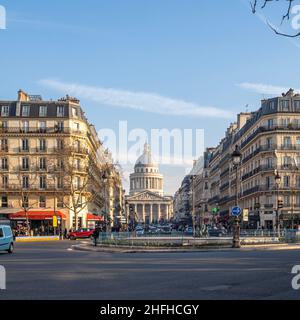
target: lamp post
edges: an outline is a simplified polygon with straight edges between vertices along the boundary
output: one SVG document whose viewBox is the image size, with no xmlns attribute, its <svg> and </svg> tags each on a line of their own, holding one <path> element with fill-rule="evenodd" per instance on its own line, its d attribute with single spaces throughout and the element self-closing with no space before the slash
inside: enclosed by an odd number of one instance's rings
<svg viewBox="0 0 300 320">
<path fill-rule="evenodd" d="M 196 230 L 195 215 L 195 196 L 194 192 L 195 194 L 194 181 L 196 176 L 194 175 L 191 176 L 192 184 L 192 189 L 191 187 L 192 191 L 192 215 L 193 231 L 193 235 L 195 238 L 196 234 Z"/>
<path fill-rule="evenodd" d="M 280 228 L 279 213 L 279 189 L 281 180 L 281 176 L 279 174 L 277 168 L 274 173 L 275 174 L 276 192 L 277 197 L 276 214 L 276 228 L 279 236 L 280 232 Z"/>
<path fill-rule="evenodd" d="M 238 145 L 236 145 L 235 149 L 231 156 L 233 165 L 236 171 L 236 187 L 235 204 L 236 208 L 238 205 L 238 169 L 241 163 L 242 155 L 239 149 Z M 233 231 L 233 242 L 232 247 L 235 248 L 239 248 L 241 247 L 240 242 L 240 226 L 239 219 L 237 216 L 234 218 Z"/>
</svg>

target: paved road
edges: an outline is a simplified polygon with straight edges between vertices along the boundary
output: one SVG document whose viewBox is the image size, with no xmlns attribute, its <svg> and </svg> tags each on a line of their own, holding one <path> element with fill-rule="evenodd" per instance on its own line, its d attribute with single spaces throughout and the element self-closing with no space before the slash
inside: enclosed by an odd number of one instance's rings
<svg viewBox="0 0 300 320">
<path fill-rule="evenodd" d="M 0 299 L 90 299 L 94 300 L 117 299 L 265 299 L 300 299 L 300 291 L 294 291 L 291 287 L 291 269 L 293 265 L 300 264 L 300 251 L 207 252 L 187 253 L 114 254 L 73 251 L 69 251 L 70 241 L 59 243 L 41 243 L 17 244 L 15 255 L 0 254 L 0 265 L 6 266 L 7 274 L 7 291 L 0 291 Z"/>
</svg>

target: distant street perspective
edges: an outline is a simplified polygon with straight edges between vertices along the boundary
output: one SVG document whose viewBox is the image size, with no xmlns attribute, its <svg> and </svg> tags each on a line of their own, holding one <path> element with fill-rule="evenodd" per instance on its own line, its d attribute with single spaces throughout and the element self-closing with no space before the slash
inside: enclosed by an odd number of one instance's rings
<svg viewBox="0 0 300 320">
<path fill-rule="evenodd" d="M 0 291 L 0 299 L 90 299 L 94 300 L 127 299 L 152 299 L 159 300 L 178 299 L 183 300 L 212 299 L 299 299 L 300 291 L 293 290 L 291 286 L 292 277 L 291 270 L 293 265 L 300 262 L 300 250 L 292 251 L 239 251 L 217 252 L 166 253 L 134 253 L 130 254 L 69 251 L 70 243 L 65 241 L 60 243 L 22 244 L 16 245 L 16 255 L 0 255 L 0 260 L 7 270 L 7 291 Z"/>
<path fill-rule="evenodd" d="M 202 316 L 200 305 L 189 305 L 189 300 L 300 300 L 300 90 L 299 71 L 300 27 L 300 0 L 243 0 L 239 1 L 177 0 L 154 1 L 128 0 L 72 1 L 0 0 L 0 125 L 0 301 L 27 300 L 18 318 L 26 314 L 44 317 L 37 309 L 29 307 L 31 300 L 71 300 L 76 300 L 74 306 L 64 307 L 65 311 L 85 311 L 89 301 L 132 300 L 160 300 L 159 311 L 150 308 L 153 316 Z M 91 320 L 93 316 L 138 317 L 144 311 L 125 306 L 114 309 L 96 304 L 85 318 Z M 53 301 L 50 307 L 41 309 L 55 318 L 63 317 Z M 167 300 L 178 300 L 179 306 L 171 312 L 163 303 Z M 248 308 L 257 318 L 261 315 L 256 308 Z M 233 313 L 225 303 L 224 315 Z M 86 300 L 81 309 L 77 300 Z M 213 315 L 214 309 L 206 309 Z"/>
</svg>

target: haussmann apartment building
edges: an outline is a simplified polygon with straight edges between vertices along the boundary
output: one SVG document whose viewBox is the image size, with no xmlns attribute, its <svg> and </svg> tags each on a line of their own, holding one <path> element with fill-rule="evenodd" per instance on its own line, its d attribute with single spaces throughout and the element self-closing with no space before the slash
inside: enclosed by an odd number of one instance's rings
<svg viewBox="0 0 300 320">
<path fill-rule="evenodd" d="M 268 229 L 273 229 L 279 220 L 281 227 L 294 227 L 300 224 L 300 96 L 291 89 L 279 97 L 262 100 L 260 109 L 255 112 L 239 114 L 236 122 L 230 125 L 224 137 L 216 147 L 207 149 L 205 156 L 205 167 L 202 175 L 198 177 L 195 190 L 196 194 L 196 211 L 199 215 L 212 218 L 212 212 L 213 208 L 218 208 L 217 220 L 225 224 L 230 221 L 231 209 L 234 205 L 238 194 L 238 205 L 249 214 L 248 220 L 244 225 L 253 228 L 262 227 Z M 233 166 L 231 156 L 237 145 L 242 155 L 241 164 L 238 169 L 238 178 L 236 178 L 236 171 Z M 278 208 L 278 201 L 282 203 L 282 208 Z"/>
<path fill-rule="evenodd" d="M 50 229 L 53 215 L 57 215 L 59 222 L 65 228 L 94 227 L 97 222 L 105 221 L 112 225 L 121 217 L 124 198 L 124 192 L 122 186 L 120 174 L 113 165 L 110 153 L 102 146 L 94 126 L 89 123 L 80 105 L 80 100 L 67 96 L 57 101 L 45 101 L 39 96 L 31 96 L 20 89 L 17 101 L 0 101 L 0 215 L 2 219 L 8 218 L 19 224 L 28 221 L 32 230 Z M 87 171 L 92 169 L 91 177 L 87 179 Z"/>
</svg>

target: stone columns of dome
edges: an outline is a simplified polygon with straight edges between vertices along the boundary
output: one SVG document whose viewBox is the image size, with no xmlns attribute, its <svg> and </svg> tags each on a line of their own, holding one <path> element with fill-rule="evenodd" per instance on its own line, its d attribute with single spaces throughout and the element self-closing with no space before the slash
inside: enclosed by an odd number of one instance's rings
<svg viewBox="0 0 300 320">
<path fill-rule="evenodd" d="M 152 223 L 153 219 L 153 204 L 150 204 L 150 223 Z"/>
<path fill-rule="evenodd" d="M 142 217 L 144 223 L 146 219 L 145 212 L 145 204 L 143 204 L 142 207 Z"/>
<path fill-rule="evenodd" d="M 161 206 L 162 205 L 158 204 L 158 220 L 162 219 L 161 218 Z"/>
</svg>

